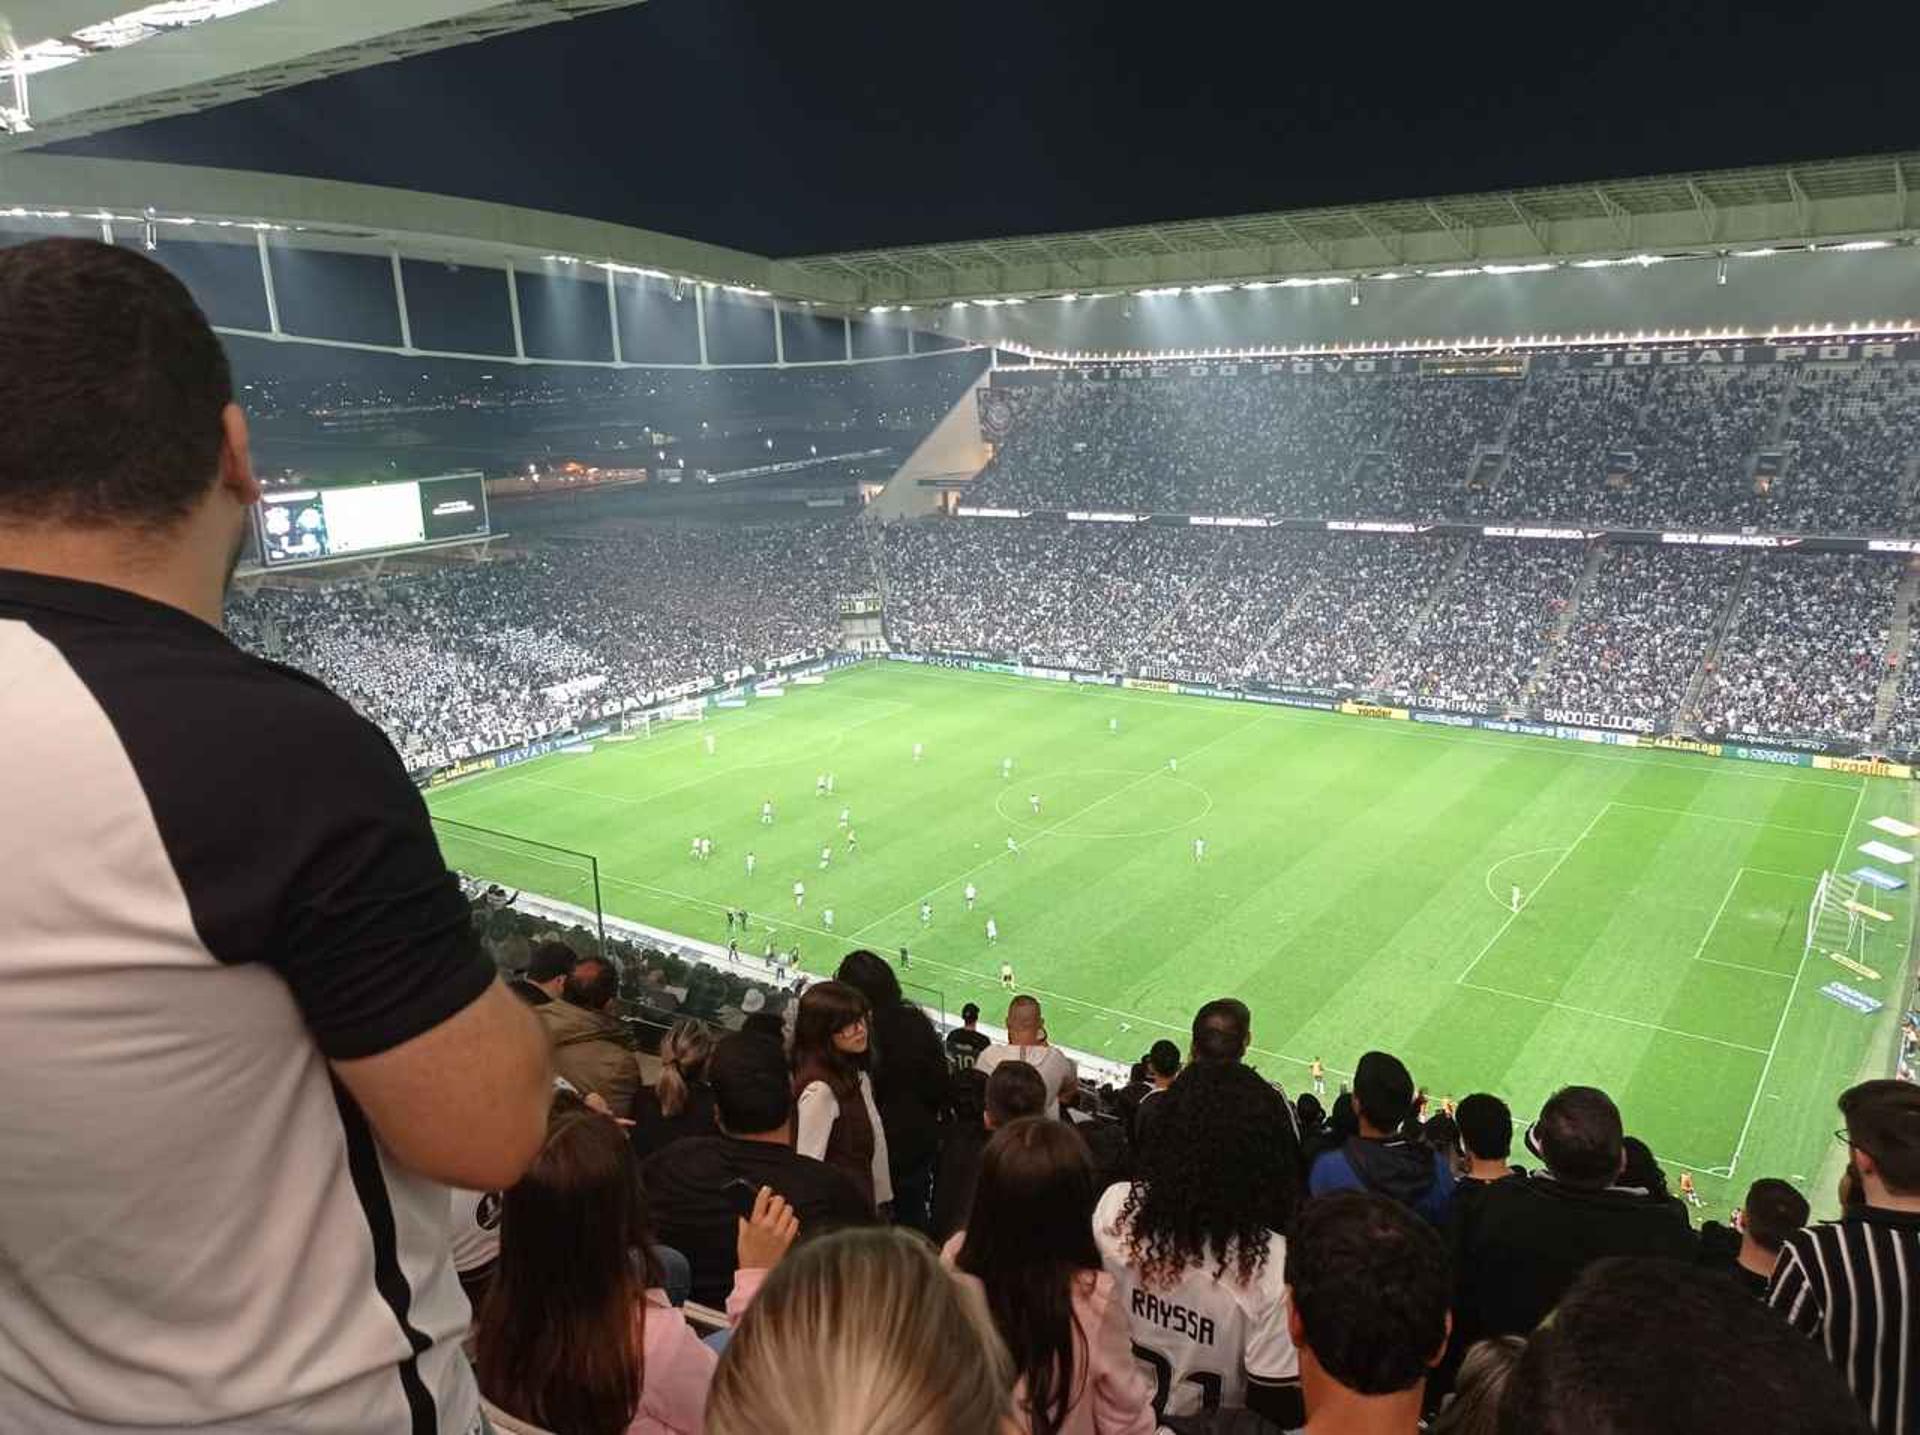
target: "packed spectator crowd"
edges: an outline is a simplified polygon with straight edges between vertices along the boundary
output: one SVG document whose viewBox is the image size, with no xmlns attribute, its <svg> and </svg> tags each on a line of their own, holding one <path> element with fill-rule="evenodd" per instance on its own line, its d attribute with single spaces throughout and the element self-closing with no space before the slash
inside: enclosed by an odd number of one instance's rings
<svg viewBox="0 0 1920 1435">
<path fill-rule="evenodd" d="M 384 725 L 413 769 L 514 744 L 635 703 L 677 684 L 838 644 L 838 599 L 870 590 L 873 581 L 859 532 L 844 521 L 759 528 L 634 526 L 599 530 L 592 539 L 540 547 L 509 561 L 437 567 L 411 577 L 322 586 L 236 590 L 227 609 L 235 637 L 248 646 L 316 674 Z"/>
<path fill-rule="evenodd" d="M 1521 379 L 1243 371 L 1210 377 L 1121 378 L 1077 371 L 1007 386 L 1012 422 L 978 488 L 982 502 L 1035 507 L 1336 517 L 1558 521 L 1656 527 L 1708 524 L 1839 532 L 1897 530 L 1911 513 L 1913 463 L 1920 453 L 1920 364 L 1879 362 L 1711 368 L 1541 369 Z"/>
<path fill-rule="evenodd" d="M 477 1379 L 503 1430 L 905 1431 L 1063 1435 L 1496 1432 L 1906 1432 L 1920 1389 L 1907 1325 L 1920 1273 L 1920 1091 L 1902 1081 L 1868 1081 L 1840 1098 L 1849 1150 L 1841 1222 L 1812 1224 L 1808 1198 L 1784 1179 L 1754 1179 L 1731 1222 L 1703 1221 L 1690 1167 L 1661 1162 L 1602 1089 L 1562 1086 L 1529 1123 L 1493 1094 L 1432 1098 L 1392 1053 L 1365 1052 L 1334 1097 L 1317 1058 L 1296 1098 L 1255 1069 L 1248 1006 L 1226 997 L 1198 1009 L 1185 1047 L 1157 1040 L 1122 1087 L 1095 1087 L 1047 1037 L 1041 1002 L 1015 995 L 997 1041 L 970 1005 L 945 1035 L 909 1001 L 885 958 L 856 950 L 779 1019 L 755 1018 L 738 1035 L 679 1025 L 648 1074 L 611 1019 L 613 982 L 600 959 L 538 949 L 519 989 L 552 1036 L 559 1081 L 547 1148 L 499 1204 L 505 1215 L 469 1254 Z M 595 1045 L 567 1039 L 584 1020 L 600 1022 Z M 606 1271 L 631 1271 L 610 1308 Z M 597 1346 L 633 1353 L 597 1362 Z"/>
<path fill-rule="evenodd" d="M 1498 706 L 1519 702 L 1544 652 L 1554 624 L 1568 604 L 1587 552 L 1575 543 L 1469 543 L 1463 563 L 1436 598 L 1412 642 L 1392 662 L 1391 692 L 1409 698 Z"/>
<path fill-rule="evenodd" d="M 1870 735 L 1878 689 L 1887 667 L 1887 626 L 1902 562 L 1872 555 L 1826 554 L 1768 555 L 1756 560 L 1735 619 L 1709 671 L 1701 715 L 1703 726 L 1715 731 L 1760 736 L 1833 735 L 1864 741 Z"/>
</svg>

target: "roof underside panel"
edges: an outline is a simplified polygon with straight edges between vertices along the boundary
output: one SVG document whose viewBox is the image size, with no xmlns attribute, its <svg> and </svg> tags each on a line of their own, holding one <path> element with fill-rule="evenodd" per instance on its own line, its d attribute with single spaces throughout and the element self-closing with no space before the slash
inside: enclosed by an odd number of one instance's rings
<svg viewBox="0 0 1920 1435">
<path fill-rule="evenodd" d="M 636 0 L 338 0 L 280 0 L 258 9 L 164 34 L 33 77 L 29 87 L 31 131 L 0 135 L 0 151 L 26 148 L 216 106 L 329 76 L 562 20 L 573 19 L 642 2 Z M 10 0 L 6 7 L 21 43 L 71 31 L 77 25 L 134 8 L 134 0 L 55 5 L 48 0 Z"/>
</svg>

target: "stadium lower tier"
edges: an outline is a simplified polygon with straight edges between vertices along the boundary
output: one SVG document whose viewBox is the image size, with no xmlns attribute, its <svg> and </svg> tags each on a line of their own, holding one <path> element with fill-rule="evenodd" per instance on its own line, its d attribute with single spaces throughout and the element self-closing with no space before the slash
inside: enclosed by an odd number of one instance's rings
<svg viewBox="0 0 1920 1435">
<path fill-rule="evenodd" d="M 236 592 L 229 613 L 239 641 L 320 675 L 383 726 L 415 770 L 531 740 L 694 682 L 841 644 L 841 599 L 884 592 L 885 634 L 894 647 L 1210 683 L 1326 688 L 1460 710 L 1576 715 L 1575 722 L 1648 731 L 1682 727 L 1737 738 L 1904 751 L 1920 744 L 1920 698 L 1903 653 L 1914 589 L 1902 556 L 1670 548 L 1646 545 L 962 520 L 895 524 L 873 537 L 849 521 L 749 530 L 612 529 L 482 564 L 439 567 L 410 577 Z"/>
<path fill-rule="evenodd" d="M 1866 865 L 1865 842 L 1912 846 L 1874 823 L 1913 821 L 1914 783 L 1852 774 L 1396 722 L 884 661 L 851 668 L 629 743 L 584 745 L 428 792 L 450 859 L 488 880 L 579 905 L 592 903 L 591 855 L 606 912 L 714 944 L 791 954 L 817 976 L 857 946 L 885 953 L 930 1006 L 1002 1008 L 1001 964 L 1042 1003 L 1055 1041 L 1126 1062 L 1162 1036 L 1181 1038 L 1201 1001 L 1232 993 L 1252 1006 L 1255 1062 L 1295 1091 L 1319 1058 L 1336 1086 L 1369 1048 L 1399 1053 L 1436 1098 L 1489 1089 L 1526 1112 L 1565 1082 L 1601 1085 L 1668 1166 L 1690 1171 L 1722 1217 L 1754 1174 L 1782 1173 L 1809 1190 L 1832 1190 L 1832 1092 L 1893 1068 L 1913 918 L 1910 887 L 1871 893 L 1871 930 L 1836 956 L 1807 942 L 1821 874 Z"/>
</svg>

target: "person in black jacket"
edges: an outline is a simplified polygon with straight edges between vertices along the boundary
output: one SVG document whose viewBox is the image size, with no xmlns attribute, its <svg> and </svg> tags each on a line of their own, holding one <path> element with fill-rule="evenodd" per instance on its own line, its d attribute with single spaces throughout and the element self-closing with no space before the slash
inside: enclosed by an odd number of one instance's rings
<svg viewBox="0 0 1920 1435">
<path fill-rule="evenodd" d="M 1456 1349 L 1468 1349 L 1477 1339 L 1506 1334 L 1528 1335 L 1559 1301 L 1585 1267 L 1606 1256 L 1643 1256 L 1693 1261 L 1698 1243 L 1682 1208 L 1615 1185 L 1624 1167 L 1621 1113 L 1606 1093 L 1590 1087 L 1565 1087 L 1548 1099 L 1527 1143 L 1546 1164 L 1546 1171 L 1488 1184 L 1465 1222 L 1454 1232 L 1457 1252 L 1455 1317 Z"/>
<path fill-rule="evenodd" d="M 531 951 L 527 970 L 512 980 L 508 987 L 531 1007 L 544 1006 L 559 998 L 566 980 L 580 958 L 567 944 L 556 939 L 539 942 Z"/>
<path fill-rule="evenodd" d="M 949 1069 L 946 1053 L 930 1018 L 917 1006 L 905 1000 L 893 967 L 872 951 L 856 950 L 843 958 L 835 978 L 861 991 L 870 1005 L 870 1075 L 886 1141 L 894 1196 L 893 1209 L 896 1222 L 924 1232 L 929 1229 L 932 1182 L 940 1144 L 942 1110 L 947 1096 Z"/>
</svg>

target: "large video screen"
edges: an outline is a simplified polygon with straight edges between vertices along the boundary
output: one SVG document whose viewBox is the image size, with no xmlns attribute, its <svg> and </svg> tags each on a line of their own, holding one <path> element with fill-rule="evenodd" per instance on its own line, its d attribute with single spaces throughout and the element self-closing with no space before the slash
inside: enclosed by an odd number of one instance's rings
<svg viewBox="0 0 1920 1435">
<path fill-rule="evenodd" d="M 481 536 L 490 532 L 482 474 L 474 473 L 410 481 L 338 487 L 269 491 L 258 508 L 262 559 L 267 566 L 276 567 Z"/>
</svg>

